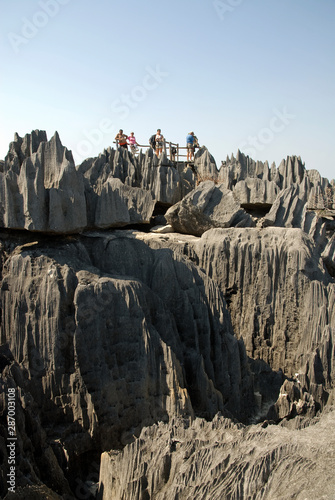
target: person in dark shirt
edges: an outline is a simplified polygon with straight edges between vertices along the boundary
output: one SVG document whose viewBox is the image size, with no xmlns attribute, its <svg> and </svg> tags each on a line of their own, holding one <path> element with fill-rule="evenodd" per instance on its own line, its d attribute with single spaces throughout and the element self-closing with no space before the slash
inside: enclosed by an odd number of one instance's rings
<svg viewBox="0 0 335 500">
<path fill-rule="evenodd" d="M 190 132 L 187 136 L 186 138 L 187 156 L 187 161 L 193 161 L 194 151 L 194 132 Z"/>
</svg>

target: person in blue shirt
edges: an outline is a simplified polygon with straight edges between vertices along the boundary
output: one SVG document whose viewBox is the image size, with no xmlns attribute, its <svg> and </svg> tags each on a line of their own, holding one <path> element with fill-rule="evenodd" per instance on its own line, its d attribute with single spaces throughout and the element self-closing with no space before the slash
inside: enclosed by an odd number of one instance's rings
<svg viewBox="0 0 335 500">
<path fill-rule="evenodd" d="M 194 132 L 190 132 L 187 136 L 186 138 L 187 156 L 187 161 L 193 161 L 194 151 Z"/>
</svg>

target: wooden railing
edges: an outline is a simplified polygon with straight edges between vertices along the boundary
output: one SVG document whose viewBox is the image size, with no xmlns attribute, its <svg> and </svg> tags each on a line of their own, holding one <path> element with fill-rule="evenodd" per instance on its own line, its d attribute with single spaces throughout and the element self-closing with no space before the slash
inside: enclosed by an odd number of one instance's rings
<svg viewBox="0 0 335 500">
<path fill-rule="evenodd" d="M 181 150 L 187 150 L 187 146 L 180 146 L 179 143 L 174 143 L 170 141 L 164 141 L 163 150 L 167 155 L 170 160 L 173 161 L 177 162 L 182 161 L 184 161 L 179 159 L 182 158 L 187 158 L 187 154 L 183 154 L 182 155 Z M 138 148 L 142 149 L 144 148 L 147 149 L 152 147 L 149 145 L 144 145 L 138 144 Z M 112 142 L 116 143 L 116 148 L 118 148 L 118 141 L 116 140 Z M 129 143 L 128 146 L 130 146 Z"/>
</svg>

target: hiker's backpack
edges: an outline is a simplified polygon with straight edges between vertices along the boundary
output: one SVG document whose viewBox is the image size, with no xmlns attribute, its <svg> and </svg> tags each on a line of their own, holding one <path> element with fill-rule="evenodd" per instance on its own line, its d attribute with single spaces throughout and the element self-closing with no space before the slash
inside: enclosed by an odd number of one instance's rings
<svg viewBox="0 0 335 500">
<path fill-rule="evenodd" d="M 156 135 L 152 135 L 149 140 L 149 143 L 152 148 L 155 149 L 156 141 Z"/>
</svg>

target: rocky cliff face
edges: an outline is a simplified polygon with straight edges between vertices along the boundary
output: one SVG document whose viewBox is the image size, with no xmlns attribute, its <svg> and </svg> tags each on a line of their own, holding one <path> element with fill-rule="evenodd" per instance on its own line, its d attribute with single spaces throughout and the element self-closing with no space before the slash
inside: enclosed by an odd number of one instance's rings
<svg viewBox="0 0 335 500">
<path fill-rule="evenodd" d="M 97 158 L 90 158 L 75 168 L 72 153 L 63 146 L 57 133 L 48 142 L 45 132 L 36 131 L 22 139 L 17 134 L 10 147 L 0 178 L 1 191 L 0 220 L 2 227 L 14 229 L 24 229 L 46 233 L 78 233 L 85 229 L 91 228 L 120 227 L 133 224 L 149 224 L 156 203 L 173 204 L 182 199 L 185 194 L 194 187 L 195 179 L 191 169 L 180 170 L 164 156 L 158 160 L 151 149 L 135 158 L 123 148 L 116 151 L 109 148 Z"/>
<path fill-rule="evenodd" d="M 24 372 L 19 388 L 33 398 L 48 436 L 56 436 L 61 443 L 63 460 L 70 469 L 79 468 L 85 454 L 123 446 L 139 434 L 142 427 L 180 415 L 202 415 L 212 419 L 218 411 L 229 411 L 245 421 L 254 407 L 253 385 L 243 344 L 234 337 L 224 297 L 214 282 L 189 261 L 167 249 L 153 250 L 132 235 L 132 231 L 107 235 L 95 233 L 80 237 L 77 241 L 44 239 L 17 246 L 10 253 L 3 268 L 1 302 L 2 306 L 1 345 L 7 345 L 14 359 Z M 11 251 L 4 243 L 6 253 Z"/>
<path fill-rule="evenodd" d="M 242 418 L 252 400 L 243 401 L 241 387 L 251 390 L 251 381 L 241 379 L 241 369 L 248 373 L 243 348 L 234 337 L 224 298 L 220 291 L 210 279 L 189 262 L 167 249 L 152 250 L 127 232 L 110 236 L 98 235 L 86 236 L 84 241 L 48 244 L 39 242 L 17 248 L 7 260 L 3 270 L 1 344 L 7 343 L 15 359 L 26 368 L 31 379 L 31 390 L 48 417 L 51 400 L 54 406 L 50 416 L 59 407 L 61 419 L 66 404 L 66 419 L 77 423 L 91 435 L 95 435 L 98 427 L 107 427 L 100 437 L 107 447 L 122 445 L 122 433 L 131 429 L 133 433 L 144 424 L 184 413 L 192 415 L 194 410 L 212 417 L 226 406 Z"/>
<path fill-rule="evenodd" d="M 235 335 L 243 341 L 255 379 L 255 391 L 260 394 L 258 401 L 266 404 L 278 396 L 279 389 L 284 377 L 296 380 L 296 385 L 312 396 L 319 406 L 324 406 L 334 385 L 334 349 L 332 331 L 334 323 L 334 281 L 326 270 L 321 257 L 315 254 L 315 244 L 302 230 L 279 228 L 210 229 L 199 239 L 169 235 L 150 237 L 146 235 L 140 236 L 154 249 L 161 245 L 168 246 L 178 253 L 186 255 L 218 284 L 226 300 Z"/>
<path fill-rule="evenodd" d="M 0 171 L 0 267 L 1 286 L 0 363 L 1 378 L 0 417 L 0 494 L 3 498 L 8 491 L 5 472 L 8 467 L 8 390 L 16 392 L 16 494 L 9 492 L 7 498 L 94 498 L 102 451 L 99 498 L 155 499 L 182 498 L 317 498 L 331 498 L 334 443 L 327 430 L 332 424 L 334 395 L 335 262 L 333 185 L 314 171 L 307 171 L 299 158 L 287 158 L 278 168 L 254 161 L 239 152 L 217 169 L 213 158 L 205 147 L 197 152 L 193 168 L 170 162 L 164 154 L 159 160 L 150 150 L 135 157 L 123 149 L 109 149 L 77 166 L 56 133 L 49 142 L 44 132 L 36 131 L 22 138 L 16 135 Z M 158 216 L 169 223 L 162 234 L 149 231 Z M 313 471 L 314 490 L 306 488 L 306 478 Z"/>
<path fill-rule="evenodd" d="M 335 463 L 333 454 L 329 454 L 328 449 L 334 450 L 335 443 L 332 428 L 334 424 L 334 412 L 330 412 L 310 427 L 299 430 L 292 430 L 277 426 L 256 426 L 244 427 L 218 415 L 211 423 L 197 418 L 194 422 L 176 420 L 167 424 L 162 423 L 143 430 L 139 439 L 122 450 L 102 454 L 99 494 L 99 499 L 144 498 L 162 500 L 179 497 L 188 500 L 196 498 L 208 498 L 218 500 L 229 498 L 235 500 L 250 498 L 257 500 L 280 499 L 306 499 L 319 498 L 332 499 L 335 487 L 333 470 Z"/>
</svg>

